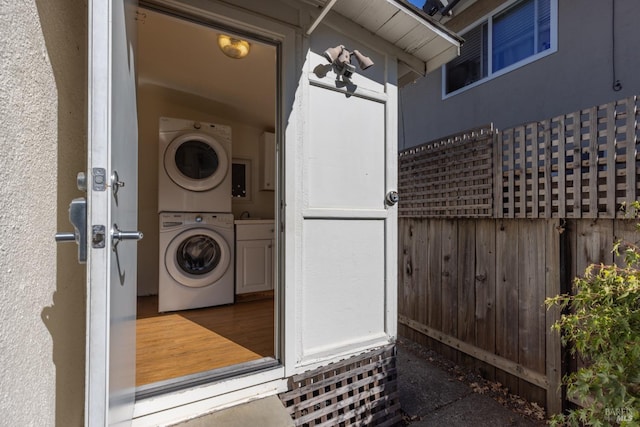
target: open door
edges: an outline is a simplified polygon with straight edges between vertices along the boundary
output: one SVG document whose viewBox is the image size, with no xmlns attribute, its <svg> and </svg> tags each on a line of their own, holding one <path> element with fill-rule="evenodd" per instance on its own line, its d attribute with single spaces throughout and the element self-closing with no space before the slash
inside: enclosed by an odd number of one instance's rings
<svg viewBox="0 0 640 427">
<path fill-rule="evenodd" d="M 137 139 L 136 88 L 134 60 L 135 46 L 135 13 L 138 1 L 122 0 L 89 0 L 88 110 L 87 235 L 88 247 L 87 270 L 87 369 L 85 426 L 130 425 L 133 411 L 135 380 L 136 241 L 143 237 L 137 231 Z"/>
</svg>

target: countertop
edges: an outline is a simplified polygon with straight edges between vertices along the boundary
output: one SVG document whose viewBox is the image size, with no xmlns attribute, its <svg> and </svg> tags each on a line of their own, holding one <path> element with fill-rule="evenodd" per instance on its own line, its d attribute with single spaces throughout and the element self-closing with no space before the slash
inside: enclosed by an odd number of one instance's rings
<svg viewBox="0 0 640 427">
<path fill-rule="evenodd" d="M 274 224 L 274 219 L 251 218 L 247 219 L 237 219 L 233 222 L 237 225 L 246 224 Z"/>
</svg>

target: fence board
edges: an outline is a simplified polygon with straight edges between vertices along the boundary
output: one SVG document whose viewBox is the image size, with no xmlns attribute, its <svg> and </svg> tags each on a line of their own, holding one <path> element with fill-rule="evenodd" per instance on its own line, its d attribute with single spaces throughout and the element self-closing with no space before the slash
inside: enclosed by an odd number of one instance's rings
<svg viewBox="0 0 640 427">
<path fill-rule="evenodd" d="M 427 255 L 428 236 L 427 229 L 427 223 L 424 221 L 416 221 L 414 224 L 414 234 L 413 238 L 415 247 L 412 256 L 414 260 L 413 277 L 418 285 L 417 294 L 417 308 L 416 319 L 423 323 L 427 323 L 430 314 L 429 312 L 430 306 L 428 298 L 428 287 L 423 285 L 428 283 L 428 274 L 430 265 Z"/>
<path fill-rule="evenodd" d="M 517 172 L 514 198 L 515 198 L 514 202 L 516 205 L 515 213 L 517 218 L 527 218 L 527 212 L 526 180 L 527 174 L 526 165 L 527 159 L 526 128 L 527 127 L 524 126 L 516 128 L 516 147 L 517 155 L 515 159 L 515 168 Z"/>
<path fill-rule="evenodd" d="M 611 251 L 614 240 L 613 235 L 613 229 L 611 226 L 611 221 L 602 221 L 591 220 L 587 221 L 577 221 L 576 262 L 577 274 L 581 275 L 589 265 L 604 263 L 611 264 L 613 261 L 613 255 Z"/>
<path fill-rule="evenodd" d="M 518 290 L 519 250 L 517 237 L 518 231 L 518 225 L 516 221 L 502 221 L 499 226 L 496 238 L 496 270 L 497 274 L 496 287 L 496 354 L 509 360 L 518 361 L 518 318 L 519 314 L 518 305 Z M 500 372 L 496 372 L 496 379 L 513 391 L 517 393 L 518 389 L 518 381 Z"/>
<path fill-rule="evenodd" d="M 596 218 L 598 213 L 598 110 L 596 107 L 592 107 L 589 111 L 589 153 L 588 157 L 589 173 L 589 184 L 588 188 L 589 198 L 589 211 L 587 217 L 590 218 Z"/>
<path fill-rule="evenodd" d="M 508 174 L 507 192 L 503 197 L 507 200 L 506 213 L 506 218 L 516 218 L 515 209 L 515 176 L 516 172 L 515 159 L 515 145 L 514 141 L 515 129 L 510 129 L 502 133 L 504 153 L 507 161 L 506 170 Z"/>
<path fill-rule="evenodd" d="M 457 264 L 458 272 L 458 324 L 457 337 L 468 342 L 475 342 L 475 243 L 476 239 L 475 228 L 475 222 L 471 220 L 460 220 L 458 223 L 458 239 L 457 246 L 459 255 Z"/>
<path fill-rule="evenodd" d="M 581 133 L 580 129 L 581 125 L 580 112 L 571 113 L 571 138 L 572 142 L 571 147 L 573 150 L 571 157 L 572 167 L 572 200 L 573 204 L 571 212 L 573 218 L 580 218 L 582 215 L 582 178 L 581 157 L 582 153 L 581 146 Z"/>
<path fill-rule="evenodd" d="M 476 346 L 491 353 L 495 353 L 496 347 L 496 272 L 495 268 L 496 238 L 496 221 L 476 221 L 476 237 L 475 242 L 476 246 L 475 283 L 475 342 Z M 495 369 L 484 367 L 487 371 L 487 377 L 491 379 L 495 378 Z"/>
<path fill-rule="evenodd" d="M 399 246 L 401 253 L 399 257 L 402 261 L 402 265 L 399 266 L 399 270 L 398 310 L 404 313 L 412 318 L 416 318 L 415 305 L 413 302 L 415 299 L 415 290 L 419 284 L 412 279 L 413 269 L 413 249 L 415 245 L 413 245 L 413 224 L 415 220 L 407 219 L 409 220 L 399 222 Z"/>
<path fill-rule="evenodd" d="M 558 148 L 558 177 L 566 177 L 566 147 L 565 124 L 565 120 L 564 116 L 562 116 L 552 121 L 557 122 L 557 129 L 558 131 L 556 140 Z M 567 217 L 567 205 L 568 205 L 566 197 L 567 192 L 566 187 L 566 179 L 556 179 L 558 190 L 557 196 L 558 202 L 557 201 L 558 215 L 562 218 Z"/>
<path fill-rule="evenodd" d="M 551 218 L 553 209 L 553 198 L 552 178 L 553 154 L 553 150 L 551 142 L 551 120 L 546 120 L 541 123 L 544 129 L 543 136 L 543 143 L 544 157 L 542 161 L 544 169 L 543 173 L 544 185 L 543 191 L 544 207 L 544 218 Z"/>
<path fill-rule="evenodd" d="M 626 146 L 626 188 L 626 203 L 629 205 L 636 200 L 637 178 L 636 179 L 637 167 L 637 128 L 638 122 L 637 118 L 638 110 L 636 106 L 636 97 L 626 99 L 626 136 L 625 140 Z"/>
<path fill-rule="evenodd" d="M 543 305 L 545 294 L 545 268 L 544 259 L 546 251 L 545 238 L 545 221 L 518 221 L 518 234 L 519 264 L 517 281 L 518 285 L 518 299 L 517 303 L 518 311 L 518 360 L 520 364 L 538 372 L 545 373 L 545 348 L 544 337 L 545 313 Z M 529 396 L 535 396 L 534 401 L 545 401 L 545 394 L 520 379 L 519 388 L 520 393 Z"/>
<path fill-rule="evenodd" d="M 442 232 L 442 220 L 433 220 L 427 222 L 428 246 L 427 251 L 428 269 L 427 276 L 428 308 L 429 312 L 428 321 L 428 325 L 439 330 L 442 328 L 442 286 L 441 247 L 440 243 Z"/>
<path fill-rule="evenodd" d="M 447 335 L 412 320 L 405 316 L 400 315 L 399 318 L 399 323 L 428 336 L 450 347 L 454 348 L 479 360 L 503 371 L 514 377 L 519 377 L 546 390 L 549 385 L 545 376 L 533 370 L 527 368 L 517 363 L 476 347 L 456 338 Z"/>
<path fill-rule="evenodd" d="M 531 166 L 529 167 L 531 176 L 531 182 L 530 186 L 531 200 L 530 217 L 534 218 L 538 218 L 540 214 L 540 189 L 539 166 L 541 163 L 539 157 L 539 148 L 540 144 L 538 130 L 538 123 L 535 123 L 530 126 L 531 132 L 531 137 L 530 135 L 531 143 L 527 145 L 531 147 L 531 153 L 530 158 Z"/>
<path fill-rule="evenodd" d="M 606 174 L 606 216 L 610 218 L 615 217 L 616 211 L 616 159 L 615 155 L 616 131 L 610 128 L 606 135 L 606 170 L 610 172 Z M 616 111 L 614 106 L 607 109 L 607 123 L 615 123 L 616 118 L 615 115 Z"/>
<path fill-rule="evenodd" d="M 457 235 L 457 221 L 451 220 L 444 220 L 441 225 L 442 227 L 441 243 L 442 247 L 441 257 L 442 273 L 441 282 L 442 286 L 441 291 L 442 300 L 441 304 L 442 310 L 442 331 L 448 335 L 456 337 L 458 326 L 458 293 L 457 282 L 458 278 Z M 453 353 L 450 353 L 446 354 L 451 357 Z"/>
<path fill-rule="evenodd" d="M 549 385 L 546 395 L 546 408 L 548 413 L 554 414 L 562 412 L 563 403 L 561 386 L 562 370 L 562 350 L 560 334 L 550 328 L 560 319 L 561 310 L 557 305 L 546 310 L 545 327 L 545 372 Z M 560 254 L 560 233 L 564 232 L 558 220 L 547 220 L 546 225 L 546 260 L 545 297 L 552 297 L 561 294 L 561 281 L 560 268 L 553 268 L 562 262 Z"/>
</svg>

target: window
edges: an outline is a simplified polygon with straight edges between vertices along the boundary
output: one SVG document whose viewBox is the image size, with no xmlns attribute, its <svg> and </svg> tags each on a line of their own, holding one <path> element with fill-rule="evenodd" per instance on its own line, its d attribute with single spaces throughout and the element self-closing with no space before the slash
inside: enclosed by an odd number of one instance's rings
<svg viewBox="0 0 640 427">
<path fill-rule="evenodd" d="M 232 197 L 236 200 L 241 199 L 239 200 L 250 201 L 251 199 L 251 160 L 245 159 L 233 158 L 232 165 Z"/>
<path fill-rule="evenodd" d="M 557 0 L 522 0 L 520 1 L 507 3 L 507 7 L 498 10 L 462 34 L 465 40 L 458 57 L 445 65 L 445 94 L 450 94 L 475 83 L 494 77 L 531 62 L 556 50 Z"/>
</svg>

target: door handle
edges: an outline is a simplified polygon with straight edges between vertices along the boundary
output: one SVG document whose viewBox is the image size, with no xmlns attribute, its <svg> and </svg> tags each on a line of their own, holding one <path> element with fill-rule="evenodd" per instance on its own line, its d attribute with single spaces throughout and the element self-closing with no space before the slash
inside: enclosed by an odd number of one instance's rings
<svg viewBox="0 0 640 427">
<path fill-rule="evenodd" d="M 399 196 L 397 191 L 392 191 L 388 192 L 385 198 L 385 201 L 387 205 L 392 206 L 396 204 L 399 200 Z"/>
<path fill-rule="evenodd" d="M 69 219 L 74 228 L 74 232 L 64 232 L 56 233 L 55 238 L 56 242 L 74 242 L 78 244 L 78 262 L 82 264 L 87 262 L 87 229 L 86 225 L 87 221 L 87 206 L 85 198 L 77 198 L 72 200 L 69 206 Z"/>
<path fill-rule="evenodd" d="M 119 229 L 117 224 L 113 224 L 111 232 L 112 242 L 112 247 L 114 251 L 115 251 L 118 244 L 123 240 L 130 240 L 139 241 L 144 237 L 142 232 L 138 231 L 122 231 Z"/>
</svg>

